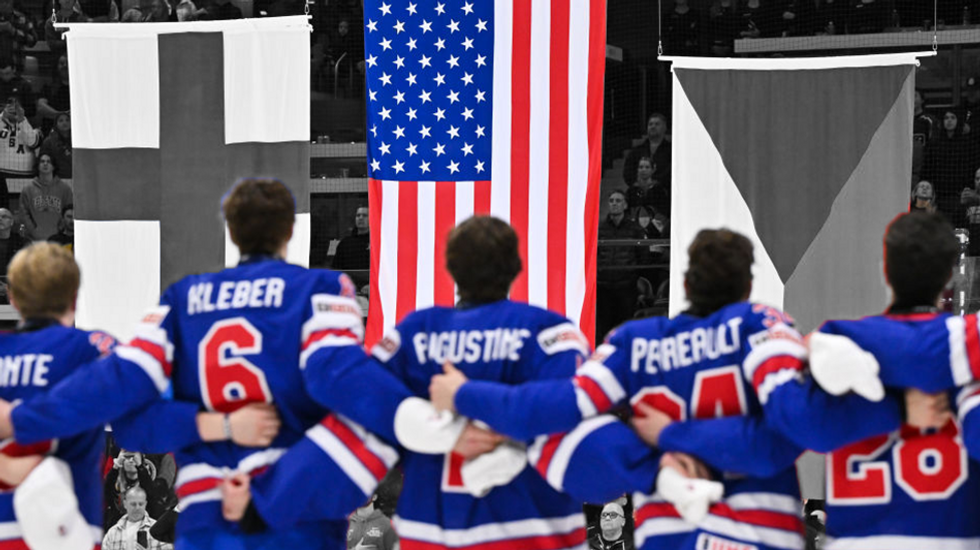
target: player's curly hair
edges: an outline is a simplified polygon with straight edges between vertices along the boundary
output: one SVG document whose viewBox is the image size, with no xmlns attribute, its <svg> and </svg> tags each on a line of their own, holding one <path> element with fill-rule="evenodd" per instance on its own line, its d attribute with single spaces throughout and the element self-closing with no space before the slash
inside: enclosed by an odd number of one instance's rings
<svg viewBox="0 0 980 550">
<path fill-rule="evenodd" d="M 710 230 L 706 229 L 699 232 L 688 249 L 689 263 L 685 278 L 688 299 L 691 304 L 691 312 L 700 315 L 707 315 L 725 306 L 745 299 L 751 287 L 752 275 L 751 269 L 754 259 L 753 245 L 750 240 L 743 235 L 727 229 Z"/>
<path fill-rule="evenodd" d="M 458 225 L 450 234 L 446 247 L 446 267 L 458 286 L 460 298 L 466 302 L 478 304 L 501 300 L 507 297 L 511 284 L 522 269 L 522 262 L 519 254 L 517 234 L 512 227 L 502 220 L 488 216 L 475 216 Z"/>
<path fill-rule="evenodd" d="M 953 227 L 942 214 L 920 211 L 898 215 L 889 225 L 884 238 L 885 268 L 886 277 L 894 292 L 895 305 L 902 307 L 935 306 L 942 291 L 950 279 L 960 251 Z"/>
<path fill-rule="evenodd" d="M 228 225 L 230 236 L 242 255 L 260 254 L 275 255 L 291 237 L 295 218 L 295 200 L 291 192 L 281 181 L 270 178 L 245 178 L 238 181 L 222 200 L 222 210 Z"/>
</svg>

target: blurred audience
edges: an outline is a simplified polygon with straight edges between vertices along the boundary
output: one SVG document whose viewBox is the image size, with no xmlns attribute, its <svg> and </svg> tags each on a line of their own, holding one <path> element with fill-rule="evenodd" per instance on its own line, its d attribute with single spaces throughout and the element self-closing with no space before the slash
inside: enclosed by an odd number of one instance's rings
<svg viewBox="0 0 980 550">
<path fill-rule="evenodd" d="M 55 161 L 56 169 L 56 175 L 61 178 L 72 179 L 72 165 L 73 167 L 71 132 L 71 121 L 69 113 L 61 113 L 56 116 L 53 129 L 44 140 L 40 148 L 39 155 L 48 155 Z"/>
<path fill-rule="evenodd" d="M 964 130 L 959 123 L 959 113 L 953 109 L 945 109 L 942 118 L 942 127 L 937 130 L 925 151 L 922 178 L 929 180 L 934 187 L 938 211 L 947 217 L 956 227 L 962 223 L 961 192 L 972 176 L 971 171 L 975 165 L 976 149 L 973 142 L 967 138 Z"/>
<path fill-rule="evenodd" d="M 690 7 L 689 0 L 674 0 L 672 9 L 664 16 L 663 23 L 665 49 L 675 55 L 697 56 L 700 52 L 700 28 L 701 16 L 699 11 Z"/>
<path fill-rule="evenodd" d="M 910 211 L 920 211 L 933 212 L 937 211 L 934 188 L 928 180 L 920 180 L 916 185 L 913 191 L 910 203 Z"/>
<path fill-rule="evenodd" d="M 67 53 L 62 53 L 57 59 L 55 70 L 50 83 L 43 86 L 36 103 L 37 107 L 37 113 L 41 120 L 40 127 L 46 136 L 51 130 L 58 116 L 69 114 L 71 109 L 70 96 L 69 66 Z"/>
<path fill-rule="evenodd" d="M 616 190 L 610 193 L 608 199 L 609 213 L 599 226 L 598 235 L 599 242 L 597 264 L 599 268 L 597 276 L 596 325 L 596 340 L 601 341 L 610 330 L 622 322 L 632 317 L 636 301 L 638 272 L 636 266 L 643 264 L 646 257 L 644 249 L 633 244 L 613 245 L 605 244 L 601 241 L 613 239 L 640 240 L 647 238 L 644 230 L 627 216 L 627 201 L 625 192 Z"/>
<path fill-rule="evenodd" d="M 62 214 L 58 224 L 58 233 L 48 238 L 48 241 L 60 244 L 73 254 L 74 234 L 74 213 L 72 204 L 68 204 L 62 208 Z"/>
<path fill-rule="evenodd" d="M 122 501 L 126 511 L 125 515 L 107 530 L 102 543 L 102 550 L 172 550 L 172 545 L 160 542 L 152 537 L 150 530 L 156 521 L 146 513 L 147 499 L 147 493 L 139 486 L 132 486 L 125 491 Z"/>
<path fill-rule="evenodd" d="M 625 528 L 627 521 L 623 506 L 617 502 L 610 502 L 603 507 L 599 519 L 599 528 L 589 536 L 589 550 L 631 550 L 635 548 L 632 538 Z"/>
<path fill-rule="evenodd" d="M 626 193 L 630 219 L 636 222 L 643 228 L 647 238 L 665 238 L 668 234 L 670 210 L 670 192 L 661 181 L 653 178 L 654 170 L 653 163 L 649 157 L 641 157 L 637 166 L 637 178 L 634 184 L 629 187 Z"/>
<path fill-rule="evenodd" d="M 368 207 L 362 206 L 357 208 L 354 221 L 354 226 L 349 235 L 341 239 L 337 246 L 331 267 L 336 270 L 370 270 L 370 235 Z M 369 283 L 367 276 L 356 275 L 351 277 L 359 289 Z"/>
<path fill-rule="evenodd" d="M 931 115 L 924 112 L 924 102 L 922 94 L 918 89 L 914 93 L 913 138 L 912 177 L 913 185 L 917 183 L 921 177 L 922 170 L 925 156 L 925 148 L 932 138 L 935 122 Z"/>
<path fill-rule="evenodd" d="M 53 157 L 47 154 L 41 154 L 38 159 L 37 166 L 37 175 L 28 186 L 23 189 L 20 196 L 20 209 L 18 213 L 26 229 L 26 236 L 31 240 L 47 240 L 52 236 L 58 233 L 64 207 L 74 202 L 72 188 L 55 175 L 56 166 Z"/>
<path fill-rule="evenodd" d="M 15 219 L 13 213 L 9 210 L 5 208 L 0 208 L 0 304 L 9 304 L 6 282 L 8 264 L 13 257 L 23 246 L 25 242 L 22 237 L 14 227 L 15 223 Z"/>
<path fill-rule="evenodd" d="M 666 116 L 660 113 L 654 113 L 648 118 L 646 139 L 628 152 L 623 169 L 623 179 L 627 186 L 633 186 L 637 179 L 637 172 L 640 159 L 646 157 L 650 159 L 653 171 L 650 177 L 669 191 L 670 187 L 671 167 L 671 144 L 666 138 L 668 130 L 668 124 Z"/>
<path fill-rule="evenodd" d="M 120 450 L 119 454 L 113 461 L 112 467 L 106 476 L 104 484 L 105 520 L 106 529 L 117 523 L 122 516 L 128 512 L 123 501 L 123 497 L 130 488 L 137 487 L 141 488 L 144 493 L 143 505 L 145 509 L 146 502 L 154 498 L 156 488 L 154 482 L 156 475 L 156 468 L 152 461 L 144 460 L 142 453 Z"/>
<path fill-rule="evenodd" d="M 11 58 L 18 70 L 22 70 L 24 65 L 24 57 L 23 50 L 33 46 L 38 42 L 33 21 L 24 13 L 14 9 L 14 0 L 0 0 L 0 58 Z"/>
</svg>

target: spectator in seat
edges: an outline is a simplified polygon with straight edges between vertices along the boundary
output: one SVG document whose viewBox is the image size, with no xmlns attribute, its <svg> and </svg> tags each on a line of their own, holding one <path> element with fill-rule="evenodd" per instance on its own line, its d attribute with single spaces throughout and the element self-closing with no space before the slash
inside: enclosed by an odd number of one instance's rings
<svg viewBox="0 0 980 550">
<path fill-rule="evenodd" d="M 964 188 L 961 194 L 961 203 L 965 209 L 964 215 L 966 226 L 969 230 L 970 241 L 969 242 L 969 256 L 980 256 L 980 169 L 977 169 L 974 174 L 973 186 Z"/>
<path fill-rule="evenodd" d="M 626 215 L 627 205 L 626 194 L 622 191 L 617 190 L 610 193 L 608 200 L 609 212 L 605 220 L 600 224 L 598 232 L 599 243 L 597 263 L 599 268 L 597 276 L 597 300 L 596 323 L 597 341 L 601 341 L 607 332 L 622 322 L 632 317 L 637 295 L 636 285 L 638 276 L 637 270 L 628 268 L 642 264 L 645 257 L 642 249 L 634 245 L 603 245 L 601 241 L 612 239 L 645 239 L 646 235 L 642 228 Z"/>
<path fill-rule="evenodd" d="M 768 37 L 767 26 L 772 23 L 774 14 L 771 6 L 767 5 L 766 0 L 747 0 L 739 3 L 737 14 L 739 19 L 737 34 L 735 39 L 750 39 L 764 37 Z"/>
<path fill-rule="evenodd" d="M 34 46 L 37 42 L 37 37 L 33 23 L 30 17 L 19 11 L 14 10 L 14 0 L 0 0 L 0 58 L 10 58 L 18 70 L 23 70 L 23 50 Z"/>
<path fill-rule="evenodd" d="M 197 13 L 199 19 L 208 20 L 226 20 L 239 19 L 243 18 L 242 11 L 230 0 L 211 0 L 203 12 L 199 11 Z"/>
<path fill-rule="evenodd" d="M 71 108 L 70 99 L 69 67 L 67 54 L 65 53 L 58 57 L 51 83 L 44 86 L 36 102 L 37 112 L 41 119 L 40 127 L 45 136 L 49 134 L 59 116 L 69 114 Z"/>
<path fill-rule="evenodd" d="M 71 120 L 69 113 L 60 113 L 55 119 L 55 124 L 53 130 L 43 141 L 38 155 L 49 155 L 54 160 L 57 167 L 56 175 L 61 178 L 72 179 L 72 162 Z"/>
<path fill-rule="evenodd" d="M 651 160 L 653 171 L 652 178 L 665 186 L 665 189 L 670 189 L 671 167 L 671 144 L 666 138 L 668 127 L 667 119 L 663 114 L 655 113 L 648 118 L 646 139 L 639 145 L 628 152 L 623 169 L 623 179 L 627 186 L 631 186 L 636 182 L 639 160 L 643 157 L 647 157 Z"/>
<path fill-rule="evenodd" d="M 914 188 L 910 203 L 910 211 L 924 211 L 932 213 L 937 211 L 934 188 L 928 180 L 920 180 Z"/>
<path fill-rule="evenodd" d="M 0 56 L 0 101 L 7 102 L 11 97 L 16 98 L 23 110 L 26 117 L 31 118 L 35 115 L 36 109 L 36 104 L 34 91 L 30 83 L 20 75 L 20 71 L 17 67 L 12 57 L 4 57 Z"/>
<path fill-rule="evenodd" d="M 23 247 L 24 243 L 23 239 L 14 228 L 14 216 L 12 212 L 5 208 L 0 208 L 0 304 L 9 304 L 6 281 L 8 265 L 15 254 Z"/>
<path fill-rule="evenodd" d="M 912 181 L 914 186 L 920 179 L 925 155 L 925 149 L 932 137 L 935 122 L 931 116 L 924 111 L 923 104 L 923 97 L 920 91 L 916 90 L 914 97 L 913 134 Z"/>
<path fill-rule="evenodd" d="M 172 545 L 155 540 L 150 534 L 150 529 L 155 522 L 146 512 L 147 496 L 144 490 L 137 485 L 128 489 L 125 494 L 123 500 L 126 510 L 126 514 L 108 530 L 103 540 L 102 550 L 172 550 Z"/>
<path fill-rule="evenodd" d="M 961 195 L 965 182 L 970 181 L 972 167 L 977 166 L 976 151 L 973 142 L 967 139 L 959 121 L 959 112 L 947 108 L 943 114 L 942 127 L 926 149 L 922 177 L 932 182 L 935 192 L 938 211 L 947 217 L 956 228 L 963 224 L 961 200 Z"/>
<path fill-rule="evenodd" d="M 24 110 L 16 97 L 9 97 L 6 102 L 0 115 L 0 176 L 20 178 L 30 177 L 35 174 L 36 162 L 35 150 L 41 143 L 41 133 L 32 127 L 24 114 Z"/>
<path fill-rule="evenodd" d="M 69 251 L 73 253 L 74 236 L 73 229 L 74 216 L 72 203 L 62 207 L 62 215 L 58 225 L 59 232 L 48 239 L 51 242 L 59 243 Z"/>
<path fill-rule="evenodd" d="M 600 529 L 589 538 L 589 550 L 634 550 L 634 545 L 625 531 L 626 520 L 624 508 L 616 502 L 610 502 L 604 506 L 600 514 L 599 525 Z"/>
<path fill-rule="evenodd" d="M 31 240 L 46 240 L 58 233 L 64 207 L 73 203 L 73 195 L 71 187 L 55 175 L 56 165 L 52 157 L 47 154 L 41 154 L 37 163 L 37 175 L 30 184 L 24 188 L 20 196 L 20 216 L 26 227 L 26 236 Z"/>
<path fill-rule="evenodd" d="M 56 19 L 58 23 L 83 22 L 91 21 L 84 13 L 78 0 L 57 0 L 58 4 L 58 8 L 56 14 L 48 15 L 44 25 L 44 39 L 52 53 L 56 55 L 63 54 L 67 50 L 67 45 L 63 38 L 64 33 L 68 31 L 61 29 L 56 29 L 54 25 Z M 49 10 L 46 15 L 51 12 Z"/>
<path fill-rule="evenodd" d="M 714 0 L 709 8 L 706 22 L 704 26 L 709 53 L 713 56 L 727 57 L 733 55 L 734 39 L 739 25 L 739 21 L 733 4 L 734 0 Z"/>
<path fill-rule="evenodd" d="M 667 218 L 670 216 L 670 191 L 660 180 L 654 179 L 654 168 L 653 161 L 648 157 L 641 157 L 637 165 L 637 179 L 627 190 L 627 200 L 630 210 L 630 219 L 637 221 L 639 209 L 646 207 L 651 213 L 655 213 Z"/>
<path fill-rule="evenodd" d="M 335 270 L 366 270 L 370 268 L 370 241 L 368 209 L 365 205 L 357 208 L 355 215 L 355 223 L 350 235 L 341 239 L 337 247 L 331 267 Z M 351 276 L 359 288 L 369 282 L 365 276 L 355 277 Z"/>
<path fill-rule="evenodd" d="M 891 12 L 884 0 L 853 0 L 853 5 L 851 9 L 851 15 L 848 30 L 849 34 L 876 33 L 882 32 L 888 23 L 888 18 Z"/>
<path fill-rule="evenodd" d="M 107 474 L 104 483 L 105 523 L 107 529 L 118 521 L 127 511 L 122 499 L 128 490 L 134 487 L 140 487 L 145 495 L 151 495 L 155 494 L 153 482 L 156 476 L 156 471 L 152 462 L 143 459 L 143 453 L 121 450 L 113 462 L 112 468 Z M 149 497 L 144 496 L 144 507 Z"/>
<path fill-rule="evenodd" d="M 805 35 L 807 31 L 807 21 L 812 10 L 812 0 L 771 0 L 770 17 L 770 35 L 776 37 L 784 37 Z"/>
<path fill-rule="evenodd" d="M 664 32 L 665 52 L 669 55 L 677 55 L 694 56 L 700 53 L 699 29 L 700 23 L 700 12 L 690 7 L 688 0 L 674 0 L 673 8 L 664 19 Z"/>
<path fill-rule="evenodd" d="M 398 544 L 398 537 L 391 525 L 391 521 L 376 505 L 380 495 L 376 492 L 367 504 L 355 510 L 349 519 L 349 527 L 347 537 L 347 546 L 348 550 L 370 549 L 375 550 L 394 550 Z"/>
</svg>

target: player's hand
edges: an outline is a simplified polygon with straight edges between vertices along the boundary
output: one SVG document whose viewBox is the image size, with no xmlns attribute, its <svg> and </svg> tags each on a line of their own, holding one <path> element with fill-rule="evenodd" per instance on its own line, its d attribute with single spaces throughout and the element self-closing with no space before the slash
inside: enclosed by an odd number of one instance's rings
<svg viewBox="0 0 980 550">
<path fill-rule="evenodd" d="M 477 426 L 470 422 L 463 431 L 453 448 L 453 452 L 468 460 L 493 450 L 506 438 L 491 430 L 482 428 Z"/>
<path fill-rule="evenodd" d="M 698 459 L 685 453 L 674 452 L 664 453 L 660 463 L 660 468 L 672 468 L 676 470 L 685 477 L 699 479 L 711 479 L 710 473 L 707 467 Z"/>
<path fill-rule="evenodd" d="M 224 518 L 229 521 L 238 521 L 243 517 L 251 498 L 250 491 L 250 480 L 249 476 L 243 473 L 238 473 L 222 481 L 221 485 L 222 503 L 222 513 Z"/>
<path fill-rule="evenodd" d="M 468 381 L 467 377 L 451 363 L 447 361 L 443 364 L 444 374 L 435 375 L 431 380 L 429 389 L 430 393 L 430 399 L 437 410 L 444 410 L 455 411 L 454 399 L 457 392 L 462 385 Z"/>
<path fill-rule="evenodd" d="M 252 403 L 235 411 L 228 416 L 231 425 L 232 441 L 239 445 L 250 447 L 266 447 L 270 445 L 278 433 L 281 423 L 274 405 L 266 403 Z"/>
<path fill-rule="evenodd" d="M 5 439 L 13 436 L 13 428 L 11 418 L 11 413 L 14 406 L 13 404 L 5 400 L 0 399 L 0 439 Z"/>
<path fill-rule="evenodd" d="M 905 396 L 906 410 L 906 423 L 912 426 L 920 428 L 942 428 L 952 417 L 948 395 L 943 392 L 930 395 L 915 388 L 906 390 Z"/>
<path fill-rule="evenodd" d="M 20 457 L 14 457 L 6 455 L 0 455 L 0 481 L 12 487 L 18 486 L 43 459 L 43 455 L 32 455 Z"/>
<path fill-rule="evenodd" d="M 657 446 L 659 441 L 659 437 L 663 430 L 674 421 L 671 418 L 661 411 L 641 401 L 636 404 L 638 414 L 631 417 L 631 422 L 636 433 L 650 446 Z"/>
<path fill-rule="evenodd" d="M 378 548 L 373 544 L 364 544 L 364 536 L 355 546 L 352 550 L 370 550 Z"/>
</svg>

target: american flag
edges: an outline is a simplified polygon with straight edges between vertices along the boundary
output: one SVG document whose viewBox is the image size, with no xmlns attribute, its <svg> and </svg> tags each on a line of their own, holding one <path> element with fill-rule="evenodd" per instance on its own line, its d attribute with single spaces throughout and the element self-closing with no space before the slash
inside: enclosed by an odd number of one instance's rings
<svg viewBox="0 0 980 550">
<path fill-rule="evenodd" d="M 434 305 L 453 305 L 456 291 L 444 264 L 445 237 L 456 224 L 475 214 L 490 214 L 512 223 L 520 238 L 524 270 L 511 289 L 511 298 L 558 311 L 578 322 L 587 336 L 594 333 L 595 270 L 601 154 L 602 97 L 605 54 L 605 0 L 368 0 L 364 2 L 372 293 L 366 338 L 369 346 L 409 311 Z"/>
</svg>

